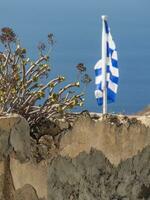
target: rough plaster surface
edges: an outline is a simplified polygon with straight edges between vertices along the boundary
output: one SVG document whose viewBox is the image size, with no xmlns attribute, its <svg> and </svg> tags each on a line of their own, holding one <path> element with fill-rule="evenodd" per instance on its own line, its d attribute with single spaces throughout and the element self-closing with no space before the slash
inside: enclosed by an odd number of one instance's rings
<svg viewBox="0 0 150 200">
<path fill-rule="evenodd" d="M 137 154 L 141 150 L 149 144 L 150 144 L 150 127 L 146 126 L 139 121 L 135 120 L 135 121 L 130 122 L 130 120 L 120 122 L 120 124 L 114 123 L 116 122 L 111 122 L 111 123 L 106 120 L 101 120 L 93 121 L 90 117 L 86 116 L 81 116 L 75 123 L 72 129 L 68 131 L 62 139 L 60 145 L 60 154 L 63 156 L 69 156 L 73 158 L 77 156 L 80 153 L 84 151 L 89 152 L 92 147 L 98 150 L 101 150 L 110 161 L 112 164 L 118 165 L 121 160 L 125 160 Z"/>
<path fill-rule="evenodd" d="M 41 198 L 47 198 L 47 165 L 45 162 L 41 162 L 38 164 L 34 164 L 30 162 L 25 163 L 21 163 L 17 160 L 15 159 L 11 159 L 11 161 L 10 166 L 13 179 L 14 184 L 16 189 L 22 188 L 24 185 L 29 184 L 33 186 L 36 191 L 38 196 Z"/>
<path fill-rule="evenodd" d="M 16 191 L 15 196 L 15 200 L 39 200 L 38 196 L 37 195 L 36 191 L 31 185 L 27 184 L 28 185 L 25 185 L 21 188 Z"/>
<path fill-rule="evenodd" d="M 134 120 L 129 120 L 125 118 L 120 118 L 119 121 L 111 121 L 100 119 L 95 121 L 88 116 L 80 116 L 75 123 L 72 129 L 67 132 L 62 138 L 60 145 L 60 154 L 64 156 L 70 156 L 70 158 L 59 157 L 37 163 L 33 163 L 30 159 L 30 143 L 29 126 L 25 119 L 17 115 L 12 115 L 4 117 L 0 117 L 0 200 L 46 200 L 48 195 L 48 200 L 111 200 L 137 200 L 150 199 L 150 127 L 150 117 L 141 116 L 137 117 L 141 122 Z M 91 151 L 91 148 L 97 149 Z M 127 160 L 121 163 L 121 160 Z"/>
<path fill-rule="evenodd" d="M 149 200 L 150 198 L 150 146 L 147 146 L 142 152 L 132 158 L 122 162 L 116 168 L 109 162 L 101 151 L 93 150 L 88 154 L 84 152 L 80 154 L 75 158 L 72 159 L 67 157 L 58 157 L 52 161 L 49 167 L 48 182 L 48 200 Z"/>
</svg>

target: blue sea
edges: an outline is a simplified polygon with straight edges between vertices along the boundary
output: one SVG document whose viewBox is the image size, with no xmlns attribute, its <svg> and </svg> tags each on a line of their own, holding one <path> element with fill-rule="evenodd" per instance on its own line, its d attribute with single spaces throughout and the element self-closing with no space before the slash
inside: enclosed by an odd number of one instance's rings
<svg viewBox="0 0 150 200">
<path fill-rule="evenodd" d="M 87 109 L 93 112 L 101 112 L 101 107 L 98 107 L 94 96 L 94 72 L 93 68 L 96 62 L 100 59 L 101 51 L 101 34 L 102 28 L 101 19 L 101 15 L 107 14 L 112 34 L 117 46 L 119 57 L 120 78 L 118 95 L 115 103 L 109 105 L 109 112 L 130 113 L 134 113 L 142 109 L 150 104 L 150 11 L 150 0 L 127 0 L 123 1 L 119 0 L 38 0 L 28 0 L 24 1 L 18 0 L 1 0 L 0 13 L 0 27 L 8 26 L 14 29 L 21 41 L 23 46 L 27 48 L 29 53 L 35 58 L 38 54 L 37 47 L 38 42 L 46 40 L 47 33 L 51 32 L 55 35 L 56 43 L 50 61 L 52 68 L 49 78 L 56 76 L 61 74 L 65 76 L 68 82 L 72 81 L 76 81 L 77 77 L 76 72 L 76 65 L 79 63 L 84 63 L 87 68 L 87 71 L 93 80 L 91 84 L 87 88 L 84 107 L 81 109 Z"/>
</svg>

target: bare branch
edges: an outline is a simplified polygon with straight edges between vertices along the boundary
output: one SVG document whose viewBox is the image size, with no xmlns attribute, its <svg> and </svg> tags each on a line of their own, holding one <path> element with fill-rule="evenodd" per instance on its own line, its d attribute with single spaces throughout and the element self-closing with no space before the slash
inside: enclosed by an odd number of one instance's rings
<svg viewBox="0 0 150 200">
<path fill-rule="evenodd" d="M 36 66 L 43 61 L 47 61 L 48 57 L 49 56 L 44 56 L 40 58 L 32 65 L 30 67 L 27 71 L 26 74 L 27 77 L 31 71 L 32 73 L 32 71 L 34 68 Z"/>
</svg>

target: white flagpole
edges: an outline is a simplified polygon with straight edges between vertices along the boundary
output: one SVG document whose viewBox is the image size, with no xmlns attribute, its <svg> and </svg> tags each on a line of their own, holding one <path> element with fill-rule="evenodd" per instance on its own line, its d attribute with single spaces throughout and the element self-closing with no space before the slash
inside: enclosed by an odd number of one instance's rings
<svg viewBox="0 0 150 200">
<path fill-rule="evenodd" d="M 107 18 L 106 16 L 102 16 L 102 74 L 103 78 L 102 85 L 103 89 L 102 87 L 103 91 L 103 114 L 106 114 L 107 112 L 107 88 L 106 84 L 107 78 L 106 64 L 107 62 L 106 63 L 107 59 L 106 61 L 107 57 L 107 43 L 106 45 L 107 40 L 107 36 L 105 28 L 105 22 L 104 22 Z"/>
</svg>

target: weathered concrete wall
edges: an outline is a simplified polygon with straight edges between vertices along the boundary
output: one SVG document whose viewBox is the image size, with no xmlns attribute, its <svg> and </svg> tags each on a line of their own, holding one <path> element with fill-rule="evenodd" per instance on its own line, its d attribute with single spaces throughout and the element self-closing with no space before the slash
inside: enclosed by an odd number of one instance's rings
<svg viewBox="0 0 150 200">
<path fill-rule="evenodd" d="M 61 153 L 59 153 L 63 156 L 68 156 L 72 158 L 77 156 L 80 153 L 84 151 L 89 152 L 92 147 L 103 152 L 105 156 L 109 159 L 112 164 L 118 165 L 121 160 L 125 160 L 135 155 L 150 143 L 150 128 L 146 125 L 150 125 L 150 121 L 148 117 L 145 119 L 141 117 L 142 123 L 133 118 L 129 119 L 123 116 L 118 117 L 114 116 L 111 116 L 105 119 L 100 118 L 99 120 L 94 121 L 88 116 L 80 116 L 75 123 L 72 130 L 68 131 L 61 141 L 60 146 Z"/>
</svg>

